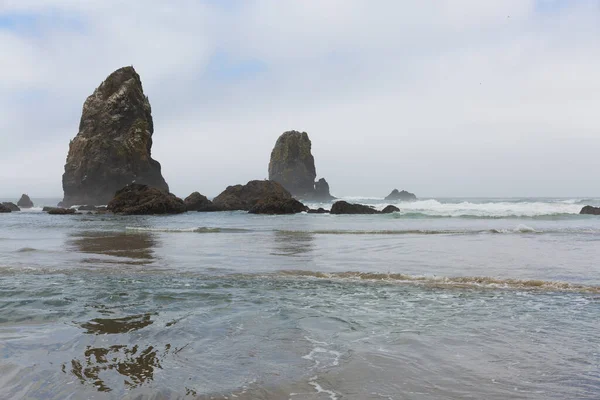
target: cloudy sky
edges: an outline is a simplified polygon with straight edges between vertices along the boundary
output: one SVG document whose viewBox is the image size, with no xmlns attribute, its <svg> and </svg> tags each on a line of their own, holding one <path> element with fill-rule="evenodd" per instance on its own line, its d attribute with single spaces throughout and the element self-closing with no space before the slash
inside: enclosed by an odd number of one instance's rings
<svg viewBox="0 0 600 400">
<path fill-rule="evenodd" d="M 141 76 L 152 106 L 155 125 L 153 156 L 163 165 L 163 173 L 173 192 L 183 197 L 195 189 L 212 197 L 229 185 L 266 177 L 270 151 L 281 132 L 293 129 L 307 131 L 312 139 L 318 177 L 327 177 L 334 195 L 385 196 L 395 187 L 427 196 L 600 196 L 600 0 L 207 0 L 143 1 L 87 0 L 0 0 L 0 197 L 15 196 L 25 191 L 35 197 L 62 195 L 61 179 L 70 139 L 76 136 L 83 102 L 112 70 L 132 64 Z"/>
</svg>

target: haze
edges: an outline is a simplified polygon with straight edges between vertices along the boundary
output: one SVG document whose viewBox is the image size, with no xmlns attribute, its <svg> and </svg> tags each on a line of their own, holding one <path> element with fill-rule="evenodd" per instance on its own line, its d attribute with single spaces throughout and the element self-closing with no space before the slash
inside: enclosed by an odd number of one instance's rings
<svg viewBox="0 0 600 400">
<path fill-rule="evenodd" d="M 169 5 L 162 1 L 124 2 L 113 0 L 3 0 L 0 4 L 0 52 L 3 56 L 0 77 L 0 198 L 29 192 L 33 197 L 62 196 L 61 178 L 70 140 L 77 134 L 83 100 L 116 68 L 132 64 L 139 73 L 153 109 L 155 126 L 153 156 L 162 164 L 164 176 L 174 193 L 182 197 L 196 190 L 213 197 L 228 185 L 266 178 L 271 147 L 282 132 L 293 129 L 309 132 L 319 177 L 326 177 L 335 196 L 385 196 L 395 187 L 409 190 L 420 196 L 600 196 L 600 186 L 596 178 L 600 160 L 600 0 L 507 0 L 499 1 L 463 0 L 378 1 L 352 0 L 176 1 Z"/>
</svg>

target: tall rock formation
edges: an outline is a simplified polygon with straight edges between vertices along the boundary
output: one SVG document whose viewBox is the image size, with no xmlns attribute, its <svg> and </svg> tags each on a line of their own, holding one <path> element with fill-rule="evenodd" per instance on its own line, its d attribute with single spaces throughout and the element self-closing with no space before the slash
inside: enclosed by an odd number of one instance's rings
<svg viewBox="0 0 600 400">
<path fill-rule="evenodd" d="M 70 143 L 63 179 L 64 200 L 61 205 L 68 206 L 76 204 L 100 205 L 108 203 L 118 190 L 131 183 L 145 184 L 168 192 L 168 186 L 162 176 L 160 163 L 151 158 L 152 136 L 154 130 L 150 103 L 144 94 L 140 78 L 133 67 L 124 67 L 113 72 L 87 99 L 84 104 L 78 134 Z"/>
<path fill-rule="evenodd" d="M 306 132 L 291 131 L 287 131 L 279 137 L 272 151 L 269 166 L 269 179 L 279 183 L 287 189 L 294 196 L 310 199 L 327 201 L 333 199 L 329 192 L 329 186 L 324 179 L 319 180 L 315 188 L 316 171 L 314 158 L 311 152 L 311 142 Z"/>
</svg>

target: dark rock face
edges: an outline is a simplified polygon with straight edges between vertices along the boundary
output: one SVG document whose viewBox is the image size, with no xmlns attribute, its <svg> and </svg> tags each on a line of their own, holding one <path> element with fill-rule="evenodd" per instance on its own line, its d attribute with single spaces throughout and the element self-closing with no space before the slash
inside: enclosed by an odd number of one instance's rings
<svg viewBox="0 0 600 400">
<path fill-rule="evenodd" d="M 330 213 L 333 214 L 378 214 L 379 211 L 371 207 L 359 204 L 352 204 L 345 201 L 339 201 L 334 203 L 331 209 Z"/>
<path fill-rule="evenodd" d="M 593 215 L 600 215 L 600 207 L 598 207 L 588 206 L 590 205 L 583 207 L 581 211 L 580 210 L 580 214 Z"/>
<path fill-rule="evenodd" d="M 331 212 L 322 208 L 317 208 L 319 209 L 309 209 L 307 212 L 310 214 L 324 214 L 329 213 Z"/>
<path fill-rule="evenodd" d="M 279 183 L 296 196 L 301 196 L 307 194 L 311 194 L 314 190 L 314 184 L 316 176 L 316 172 L 314 158 L 311 152 L 311 142 L 306 132 L 289 131 L 282 134 L 278 139 L 272 151 L 269 166 L 269 179 Z"/>
<path fill-rule="evenodd" d="M 399 212 L 400 210 L 399 208 L 392 205 L 387 205 L 380 213 L 387 214 L 395 212 Z"/>
<path fill-rule="evenodd" d="M 58 208 L 49 208 L 47 211 L 48 214 L 55 215 L 70 215 L 75 214 L 75 210 L 70 208 L 64 209 L 66 208 L 62 208 L 56 207 Z"/>
<path fill-rule="evenodd" d="M 385 198 L 385 200 L 404 201 L 416 201 L 417 199 L 416 195 L 412 193 L 405 191 L 406 190 L 399 191 L 395 189 Z"/>
<path fill-rule="evenodd" d="M 27 194 L 23 194 L 17 203 L 17 206 L 21 208 L 31 208 L 35 205 L 33 203 Z"/>
<path fill-rule="evenodd" d="M 148 185 L 136 184 L 130 184 L 115 193 L 114 197 L 108 204 L 107 209 L 114 213 L 133 215 L 174 214 L 186 212 L 186 207 L 183 201 L 170 193 Z"/>
<path fill-rule="evenodd" d="M 291 194 L 283 186 L 276 182 L 268 180 L 263 181 L 253 180 L 244 185 L 229 186 L 220 195 L 213 199 L 214 206 L 224 211 L 230 211 L 241 210 L 248 211 L 254 207 L 258 202 L 277 201 L 287 200 L 292 198 Z"/>
<path fill-rule="evenodd" d="M 19 207 L 15 204 L 11 202 L 3 202 L 2 204 L 3 206 L 9 208 L 11 212 L 12 211 L 16 212 L 17 211 L 21 211 Z"/>
<path fill-rule="evenodd" d="M 78 207 L 78 210 L 81 211 L 94 211 L 96 210 L 96 206 L 92 205 L 85 205 Z"/>
<path fill-rule="evenodd" d="M 325 179 L 322 178 L 315 182 L 314 193 L 311 198 L 312 199 L 318 201 L 330 201 L 336 199 L 330 193 L 329 185 Z"/>
<path fill-rule="evenodd" d="M 168 186 L 161 174 L 161 165 L 151 157 L 152 137 L 154 130 L 150 104 L 143 91 L 141 80 L 133 67 L 124 67 L 112 73 L 87 99 L 84 104 L 78 135 L 71 141 L 63 176 L 63 188 L 65 196 L 61 206 L 67 207 L 77 204 L 99 205 L 106 204 L 112 199 L 116 191 L 133 182 L 168 191 Z"/>
<path fill-rule="evenodd" d="M 3 204 L 0 204 L 0 213 L 10 213 L 11 211 L 11 209 Z"/>
<path fill-rule="evenodd" d="M 268 199 L 257 202 L 248 212 L 252 214 L 270 214 L 274 215 L 289 214 L 295 214 L 309 210 L 306 206 L 297 200 L 292 198 L 287 199 Z"/>
<path fill-rule="evenodd" d="M 184 201 L 187 211 L 196 211 L 203 212 L 220 211 L 207 197 L 202 195 L 198 192 L 194 192 L 188 196 Z"/>
</svg>

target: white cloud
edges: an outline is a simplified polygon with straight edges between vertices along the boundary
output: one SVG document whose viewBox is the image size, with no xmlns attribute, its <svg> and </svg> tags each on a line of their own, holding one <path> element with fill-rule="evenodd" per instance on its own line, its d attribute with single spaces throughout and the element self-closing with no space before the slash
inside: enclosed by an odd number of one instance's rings
<svg viewBox="0 0 600 400">
<path fill-rule="evenodd" d="M 62 170 L 69 140 L 76 134 L 82 102 L 113 69 L 132 63 L 140 74 L 153 107 L 155 130 L 153 153 L 173 191 L 183 196 L 195 189 L 212 196 L 228 185 L 266 176 L 269 153 L 278 135 L 288 129 L 307 130 L 312 139 L 318 174 L 327 178 L 335 194 L 384 195 L 394 187 L 407 188 L 423 195 L 458 196 L 562 195 L 600 195 L 600 188 L 578 177 L 598 168 L 597 156 L 600 144 L 600 7 L 596 1 L 576 1 L 543 10 L 532 0 L 485 2 L 473 0 L 420 1 L 308 0 L 303 1 L 261 0 L 221 4 L 190 1 L 129 3 L 102 1 L 3 1 L 0 13 L 31 12 L 44 15 L 36 34 L 0 29 L 0 50 L 11 57 L 0 75 L 0 194 L 11 195 L 25 191 L 60 195 Z M 257 61 L 265 70 L 248 77 L 215 77 L 208 68 L 215 53 L 228 55 L 232 62 Z M 53 25 L 53 18 L 73 22 Z"/>
</svg>

